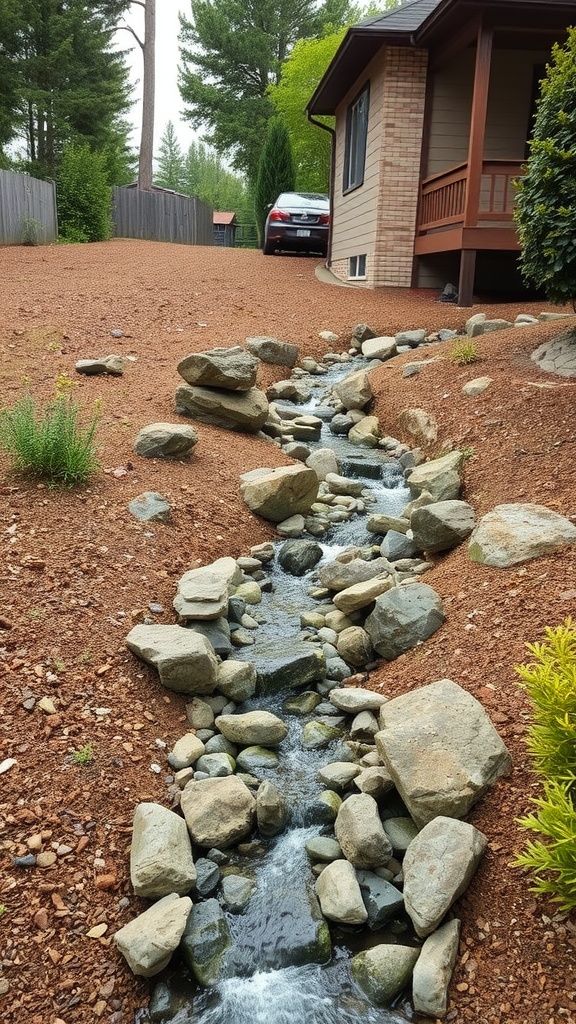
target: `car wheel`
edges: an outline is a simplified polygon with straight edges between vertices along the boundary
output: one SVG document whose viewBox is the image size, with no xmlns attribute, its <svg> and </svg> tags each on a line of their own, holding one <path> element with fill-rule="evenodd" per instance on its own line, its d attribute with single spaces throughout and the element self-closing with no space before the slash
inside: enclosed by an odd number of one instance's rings
<svg viewBox="0 0 576 1024">
<path fill-rule="evenodd" d="M 265 238 L 263 245 L 263 251 L 262 249 L 264 255 L 273 255 L 275 251 L 275 247 L 269 240 Z"/>
</svg>

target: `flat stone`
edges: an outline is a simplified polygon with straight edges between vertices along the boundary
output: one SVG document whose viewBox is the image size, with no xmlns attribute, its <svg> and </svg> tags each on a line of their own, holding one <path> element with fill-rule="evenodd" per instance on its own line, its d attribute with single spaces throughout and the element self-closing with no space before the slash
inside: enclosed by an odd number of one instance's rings
<svg viewBox="0 0 576 1024">
<path fill-rule="evenodd" d="M 248 391 L 255 385 L 259 360 L 240 346 L 234 346 L 229 348 L 216 348 L 193 353 L 184 357 L 177 365 L 177 371 L 189 385 L 205 386 L 240 392 Z"/>
<path fill-rule="evenodd" d="M 184 424 L 175 424 L 164 422 L 155 422 L 144 427 L 139 431 L 135 443 L 135 450 L 138 455 L 148 458 L 186 458 L 190 453 L 198 441 L 198 434 L 192 427 Z"/>
<path fill-rule="evenodd" d="M 544 506 L 533 504 L 506 504 L 498 506 L 480 520 L 470 539 L 468 554 L 470 561 L 498 568 L 505 568 L 561 549 L 576 542 L 576 526 L 565 517 Z"/>
<path fill-rule="evenodd" d="M 213 649 L 205 638 L 180 626 L 156 624 L 151 625 L 137 624 L 126 637 L 126 644 L 129 650 L 145 661 L 155 666 L 158 672 L 162 685 L 177 692 L 193 694 L 211 694 L 216 686 L 218 665 Z"/>
<path fill-rule="evenodd" d="M 390 590 L 394 585 L 393 579 L 387 572 L 380 576 L 354 585 L 338 592 L 334 596 L 333 600 L 336 607 L 347 615 L 364 608 L 371 604 L 378 597 Z"/>
<path fill-rule="evenodd" d="M 193 861 L 189 837 L 185 822 L 179 815 L 159 804 L 144 802 L 137 806 L 134 814 L 130 858 L 130 878 L 136 896 L 156 899 L 174 893 L 185 896 L 193 887 L 196 880 L 196 871 Z"/>
<path fill-rule="evenodd" d="M 119 376 L 123 375 L 124 369 L 124 359 L 118 355 L 113 354 L 108 356 L 92 359 L 83 359 L 76 362 L 75 368 L 78 373 L 89 375 L 106 375 Z"/>
<path fill-rule="evenodd" d="M 223 557 L 208 565 L 189 570 L 178 580 L 177 593 L 173 602 L 174 609 L 183 619 L 202 620 L 214 620 L 226 615 L 228 608 L 228 601 L 231 588 L 242 581 L 242 573 L 235 560 L 230 557 Z"/>
<path fill-rule="evenodd" d="M 493 382 L 493 378 L 487 376 L 472 379 L 462 386 L 462 392 L 468 397 L 476 397 L 488 389 Z"/>
<path fill-rule="evenodd" d="M 151 977 L 163 970 L 168 964 L 182 937 L 192 906 L 192 901 L 188 896 L 179 897 L 175 892 L 165 896 L 156 903 L 115 933 L 114 941 L 134 974 L 143 977 Z"/>
<path fill-rule="evenodd" d="M 382 361 L 386 360 L 397 354 L 397 338 L 390 336 L 379 336 L 374 338 L 368 339 L 362 342 L 361 347 L 362 354 L 367 358 L 371 359 L 376 358 Z"/>
<path fill-rule="evenodd" d="M 414 968 L 412 997 L 415 1011 L 430 1018 L 444 1019 L 448 1009 L 448 991 L 457 956 L 460 931 L 460 921 L 455 919 L 443 925 L 427 938 L 421 949 L 419 958 Z"/>
<path fill-rule="evenodd" d="M 130 512 L 141 522 L 155 522 L 168 523 L 171 519 L 171 505 L 159 492 L 143 492 L 131 501 L 128 506 Z"/>
<path fill-rule="evenodd" d="M 329 697 L 330 703 L 334 705 L 337 709 L 353 714 L 367 710 L 378 711 L 387 701 L 386 697 L 374 691 L 358 687 L 353 687 L 349 686 L 332 690 Z"/>
</svg>

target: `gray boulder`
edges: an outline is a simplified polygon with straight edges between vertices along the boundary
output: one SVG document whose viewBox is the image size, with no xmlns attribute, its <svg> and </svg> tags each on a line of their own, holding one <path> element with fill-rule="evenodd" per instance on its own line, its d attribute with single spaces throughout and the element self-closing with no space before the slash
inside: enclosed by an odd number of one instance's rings
<svg viewBox="0 0 576 1024">
<path fill-rule="evenodd" d="M 388 701 L 380 710 L 381 731 L 376 735 L 377 749 L 411 815 L 418 826 L 422 826 L 440 814 L 457 818 L 463 816 L 494 782 L 509 769 L 512 759 L 481 705 L 473 696 L 449 679 L 442 679 Z"/>
<path fill-rule="evenodd" d="M 217 900 L 213 898 L 195 905 L 190 914 L 182 940 L 182 952 L 184 959 L 199 983 L 207 987 L 215 985 L 219 979 L 226 954 L 231 944 L 231 937 L 225 915 Z"/>
<path fill-rule="evenodd" d="M 163 422 L 157 422 L 148 425 L 141 429 L 137 436 L 135 443 L 135 450 L 138 455 L 148 458 L 184 458 L 188 456 L 198 441 L 198 434 L 192 427 L 184 424 L 175 424 Z"/>
<path fill-rule="evenodd" d="M 313 863 L 318 862 L 323 862 L 327 863 L 344 858 L 340 847 L 336 840 L 326 836 L 316 836 L 306 841 L 305 848 L 309 858 Z"/>
<path fill-rule="evenodd" d="M 115 944 L 126 960 L 133 973 L 138 976 L 151 977 L 163 970 L 168 964 L 182 937 L 192 906 L 192 900 L 188 896 L 180 897 L 174 892 L 165 896 L 151 907 L 116 932 L 114 936 Z"/>
<path fill-rule="evenodd" d="M 229 659 L 218 666 L 216 689 L 235 703 L 240 703 L 252 697 L 256 691 L 257 681 L 257 674 L 254 665 L 250 663 Z"/>
<path fill-rule="evenodd" d="M 391 575 L 387 572 L 369 580 L 361 582 L 341 590 L 334 595 L 333 602 L 338 609 L 347 615 L 365 608 L 373 603 L 379 597 L 390 590 L 394 585 L 394 581 Z"/>
<path fill-rule="evenodd" d="M 179 771 L 185 768 L 192 766 L 205 752 L 205 744 L 198 738 L 194 732 L 188 732 L 176 741 L 168 758 L 168 762 L 175 771 Z"/>
<path fill-rule="evenodd" d="M 389 530 L 384 537 L 380 547 L 381 555 L 386 558 L 391 562 L 405 558 L 409 558 L 419 553 L 417 545 L 402 532 L 393 530 Z"/>
<path fill-rule="evenodd" d="M 476 871 L 487 844 L 486 836 L 469 823 L 442 816 L 438 816 L 424 827 L 408 847 L 403 862 L 405 907 L 419 936 L 425 937 L 434 931 L 456 899 L 466 891 Z"/>
<path fill-rule="evenodd" d="M 373 579 L 385 572 L 389 567 L 388 562 L 382 558 L 376 558 L 368 561 L 361 558 L 353 558 L 347 561 L 338 558 L 319 567 L 318 576 L 322 584 L 333 591 L 341 591 L 362 582 Z"/>
<path fill-rule="evenodd" d="M 395 587 L 376 599 L 374 609 L 365 621 L 364 627 L 369 636 L 376 651 L 385 659 L 391 661 L 424 640 L 435 632 L 442 624 L 445 618 L 442 602 L 438 594 L 426 584 L 415 583 L 404 586 Z"/>
<path fill-rule="evenodd" d="M 286 737 L 288 730 L 284 722 L 272 713 L 265 711 L 251 711 L 243 714 L 222 715 L 216 718 L 215 723 L 219 731 L 231 742 L 243 746 L 258 745 L 266 747 L 275 747 Z"/>
<path fill-rule="evenodd" d="M 377 803 L 372 797 L 362 793 L 348 798 L 341 806 L 335 823 L 335 835 L 347 860 L 356 868 L 375 868 L 385 865 L 392 855 L 392 848 L 379 817 Z"/>
<path fill-rule="evenodd" d="M 239 345 L 228 348 L 217 348 L 193 353 L 181 359 L 177 365 L 177 371 L 187 384 L 242 392 L 250 390 L 255 384 L 259 362 L 256 358 Z"/>
<path fill-rule="evenodd" d="M 454 499 L 458 497 L 461 484 L 460 471 L 463 459 L 462 452 L 456 450 L 443 456 L 417 466 L 412 470 L 407 478 L 408 485 L 415 496 L 427 491 L 435 502 Z"/>
<path fill-rule="evenodd" d="M 232 874 L 224 877 L 222 884 L 222 893 L 224 901 L 229 911 L 233 913 L 240 913 L 244 911 L 251 897 L 255 887 L 255 883 L 249 878 L 240 874 Z"/>
<path fill-rule="evenodd" d="M 378 765 L 374 765 L 365 768 L 354 780 L 354 785 L 360 792 L 368 795 L 378 800 L 392 789 L 394 788 L 394 783 L 388 769 L 383 766 Z"/>
<path fill-rule="evenodd" d="M 323 555 L 323 549 L 316 541 L 308 540 L 289 539 L 283 544 L 278 553 L 278 562 L 284 570 L 294 576 L 301 577 L 309 571 L 319 562 Z"/>
<path fill-rule="evenodd" d="M 268 401 L 264 393 L 256 388 L 241 392 L 236 392 L 184 384 L 177 388 L 175 399 L 176 411 L 212 425 L 244 432 L 258 432 L 266 421 L 268 414 Z"/>
<path fill-rule="evenodd" d="M 414 969 L 412 995 L 415 1012 L 441 1020 L 445 1018 L 448 1008 L 448 991 L 457 956 L 460 931 L 460 921 L 455 919 L 445 924 L 427 938 L 421 949 L 420 956 Z"/>
<path fill-rule="evenodd" d="M 420 550 L 434 553 L 451 549 L 459 544 L 472 533 L 475 523 L 474 510 L 467 502 L 456 500 L 435 502 L 415 509 L 411 517 L 411 526 L 414 542 Z"/>
<path fill-rule="evenodd" d="M 280 341 L 272 337 L 265 336 L 247 337 L 246 344 L 247 350 L 263 362 L 275 365 L 293 367 L 298 360 L 299 350 L 297 345 L 292 344 Z"/>
<path fill-rule="evenodd" d="M 500 505 L 481 519 L 471 537 L 468 552 L 471 561 L 494 567 L 505 568 L 561 549 L 576 542 L 576 526 L 568 519 L 541 505 L 523 503 Z"/>
<path fill-rule="evenodd" d="M 415 948 L 391 944 L 382 944 L 360 953 L 353 957 L 351 963 L 351 971 L 353 979 L 371 1002 L 378 1006 L 388 1006 L 410 981 L 414 966 L 418 960 L 419 950 Z"/>
<path fill-rule="evenodd" d="M 336 646 L 339 654 L 344 661 L 355 668 L 362 668 L 371 661 L 373 660 L 373 649 L 371 641 L 365 630 L 359 626 L 351 626 L 343 630 L 338 634 Z"/>
<path fill-rule="evenodd" d="M 252 829 L 256 806 L 256 801 L 245 784 L 233 775 L 228 777 L 189 782 L 183 790 L 181 798 L 181 808 L 193 842 L 208 849 L 215 847 L 223 849 L 233 845 L 248 835 Z"/>
<path fill-rule="evenodd" d="M 248 507 L 257 514 L 273 522 L 280 522 L 295 514 L 306 514 L 310 509 L 317 496 L 319 483 L 315 471 L 301 464 L 279 468 L 259 474 L 244 474 L 241 478 L 240 492 Z"/>
<path fill-rule="evenodd" d="M 210 694 L 214 691 L 217 681 L 218 663 L 212 647 L 204 637 L 177 625 L 168 625 L 156 624 L 151 625 L 137 624 L 126 637 L 126 644 L 129 650 L 143 660 L 151 664 L 157 669 L 162 685 L 173 691 L 191 694 Z"/>
<path fill-rule="evenodd" d="M 368 915 L 362 899 L 360 887 L 352 864 L 345 860 L 334 860 L 326 866 L 315 883 L 315 888 L 323 915 L 330 920 L 345 924 L 362 924 L 366 922 Z"/>
<path fill-rule="evenodd" d="M 214 620 L 226 615 L 228 608 L 228 600 L 231 587 L 242 582 L 242 572 L 233 558 L 223 557 L 208 565 L 189 570 L 179 579 L 173 605 L 180 617 L 189 620 Z"/>
<path fill-rule="evenodd" d="M 352 426 L 348 434 L 348 439 L 351 444 L 359 447 L 376 448 L 380 437 L 380 426 L 378 418 L 374 416 L 365 416 L 356 424 Z"/>
<path fill-rule="evenodd" d="M 331 448 L 321 448 L 313 452 L 304 460 L 307 466 L 314 470 L 319 480 L 325 480 L 329 473 L 338 474 L 339 470 L 338 460 L 334 452 Z M 288 445 L 285 450 L 288 452 Z"/>
<path fill-rule="evenodd" d="M 412 819 L 407 817 L 393 817 L 383 820 L 383 826 L 395 854 L 404 852 L 418 833 L 418 829 Z"/>
<path fill-rule="evenodd" d="M 317 780 L 330 789 L 341 792 L 347 789 L 354 778 L 361 772 L 361 768 L 356 764 L 349 762 L 340 761 L 338 762 L 332 762 L 326 765 L 317 773 Z"/>
<path fill-rule="evenodd" d="M 171 511 L 172 507 L 162 494 L 155 492 L 145 491 L 129 502 L 128 509 L 135 518 L 142 522 L 154 522 L 169 523 L 171 519 Z"/>
<path fill-rule="evenodd" d="M 402 411 L 398 418 L 398 426 L 413 438 L 420 444 L 432 444 L 438 439 L 438 424 L 434 416 L 419 408 L 409 408 Z"/>
<path fill-rule="evenodd" d="M 134 815 L 130 856 L 130 878 L 136 896 L 155 899 L 174 893 L 185 896 L 193 887 L 196 880 L 196 873 L 186 824 L 180 816 L 159 804 L 145 802 L 137 805 Z"/>
<path fill-rule="evenodd" d="M 276 786 L 266 780 L 260 786 L 256 795 L 256 813 L 258 829 L 261 834 L 266 837 L 271 837 L 280 833 L 284 828 L 288 818 L 288 807 L 285 799 Z"/>
<path fill-rule="evenodd" d="M 363 369 L 348 375 L 333 388 L 335 394 L 346 410 L 359 409 L 364 409 L 374 396 L 370 385 L 368 372 Z"/>
<path fill-rule="evenodd" d="M 229 776 L 234 773 L 236 765 L 234 758 L 228 752 L 215 752 L 202 755 L 196 763 L 195 768 L 197 772 L 201 772 L 211 778 L 216 778 Z"/>
<path fill-rule="evenodd" d="M 331 704 L 339 710 L 354 714 L 367 710 L 378 711 L 387 701 L 386 697 L 374 691 L 359 687 L 342 687 L 331 691 L 329 698 Z"/>
<path fill-rule="evenodd" d="M 280 643 L 260 646 L 254 661 L 257 672 L 258 693 L 276 693 L 288 687 L 296 689 L 323 679 L 325 674 L 325 659 L 322 652 L 317 646 L 302 642 L 285 640 Z"/>
<path fill-rule="evenodd" d="M 361 348 L 362 354 L 369 359 L 377 359 L 384 361 L 397 354 L 397 345 L 396 338 L 392 336 L 380 336 L 362 341 Z"/>
<path fill-rule="evenodd" d="M 236 760 L 238 769 L 256 776 L 261 769 L 274 769 L 278 766 L 279 760 L 278 756 L 273 750 L 257 745 L 253 745 L 245 748 L 238 753 Z"/>
<path fill-rule="evenodd" d="M 372 930 L 380 928 L 395 916 L 403 911 L 404 907 L 403 894 L 392 884 L 373 872 L 365 870 L 358 870 L 357 876 L 363 899 L 368 915 L 367 923 Z"/>
</svg>

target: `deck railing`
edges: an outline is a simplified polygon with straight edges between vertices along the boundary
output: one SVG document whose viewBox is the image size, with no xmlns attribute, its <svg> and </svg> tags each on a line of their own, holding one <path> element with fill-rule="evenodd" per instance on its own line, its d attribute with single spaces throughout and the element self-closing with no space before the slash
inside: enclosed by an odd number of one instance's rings
<svg viewBox="0 0 576 1024">
<path fill-rule="evenodd" d="M 468 163 L 463 163 L 447 170 L 430 176 L 421 183 L 418 222 L 418 234 L 464 223 L 464 219 L 468 171 Z M 515 191 L 514 182 L 523 172 L 523 161 L 483 161 L 479 207 L 475 223 L 469 226 L 477 226 L 483 222 L 498 221 L 508 225 L 512 221 Z"/>
</svg>

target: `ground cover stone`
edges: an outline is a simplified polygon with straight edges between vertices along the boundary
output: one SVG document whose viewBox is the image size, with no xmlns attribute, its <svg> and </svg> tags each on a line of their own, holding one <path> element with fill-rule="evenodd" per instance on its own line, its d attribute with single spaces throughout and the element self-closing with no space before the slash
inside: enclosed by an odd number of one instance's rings
<svg viewBox="0 0 576 1024">
<path fill-rule="evenodd" d="M 180 626 L 156 624 L 151 625 L 137 624 L 126 637 L 126 645 L 130 651 L 157 669 L 162 685 L 177 692 L 192 694 L 212 694 L 217 682 L 218 663 L 212 647 L 204 637 Z"/>
<path fill-rule="evenodd" d="M 148 458 L 184 458 L 188 456 L 198 441 L 198 433 L 191 427 L 184 424 L 175 424 L 163 422 L 156 422 L 143 427 L 138 433 L 135 443 L 135 452 L 141 456 Z"/>
</svg>

